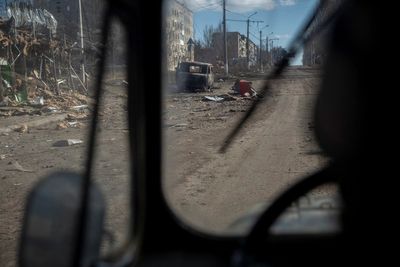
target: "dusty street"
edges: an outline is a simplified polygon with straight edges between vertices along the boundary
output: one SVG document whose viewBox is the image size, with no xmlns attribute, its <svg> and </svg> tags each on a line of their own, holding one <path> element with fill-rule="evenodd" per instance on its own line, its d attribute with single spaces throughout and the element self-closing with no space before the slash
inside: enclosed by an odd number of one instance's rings
<svg viewBox="0 0 400 267">
<path fill-rule="evenodd" d="M 250 102 L 245 100 L 220 102 L 201 102 L 201 96 L 188 96 L 179 100 L 183 102 L 183 109 L 175 108 L 175 103 L 168 107 L 168 116 L 184 127 L 169 128 L 166 132 L 167 148 L 166 157 L 166 191 L 172 204 L 182 216 L 197 228 L 214 232 L 230 232 L 229 227 L 237 219 L 257 204 L 270 202 L 283 190 L 300 178 L 315 171 L 325 163 L 326 159 L 322 156 L 313 136 L 312 113 L 314 101 L 318 90 L 318 71 L 310 69 L 300 69 L 292 68 L 283 78 L 274 82 L 266 100 L 229 149 L 226 154 L 219 154 L 218 150 L 232 127 Z M 329 194 L 334 189 L 326 187 L 312 193 L 313 197 Z M 261 88 L 262 80 L 255 80 L 253 84 L 256 89 Z M 193 108 L 193 103 L 199 106 L 197 110 Z"/>
<path fill-rule="evenodd" d="M 225 154 L 219 154 L 218 150 L 229 131 L 253 100 L 238 97 L 219 102 L 204 101 L 204 96 L 226 95 L 234 81 L 221 82 L 213 92 L 165 92 L 164 124 L 165 148 L 164 154 L 165 191 L 171 205 L 184 219 L 196 227 L 210 231 L 225 232 L 233 222 L 256 204 L 272 201 L 276 195 L 298 179 L 320 168 L 327 161 L 321 154 L 312 134 L 312 111 L 319 80 L 319 71 L 314 69 L 292 68 L 282 79 L 276 80 L 265 101 Z M 26 196 L 32 186 L 46 174 L 61 169 L 65 169 L 82 172 L 85 163 L 86 137 L 89 117 L 83 116 L 75 120 L 80 127 L 57 127 L 56 121 L 37 127 L 30 127 L 27 131 L 0 133 L 0 184 L 0 261 L 4 267 L 15 266 L 15 256 Z M 96 160 L 96 180 L 101 186 L 107 200 L 107 229 L 112 229 L 119 243 L 123 240 L 127 223 L 128 179 L 129 162 L 125 119 L 126 103 L 126 93 L 123 85 L 107 85 L 105 96 L 105 106 L 101 113 L 100 141 L 98 146 L 100 153 Z M 55 142 L 66 139 L 81 139 L 84 143 L 65 147 L 54 146 Z M 264 82 L 260 77 L 248 78 L 253 81 L 253 87 L 258 91 Z M 332 188 L 324 188 L 313 193 L 316 195 L 330 194 Z M 13 117 L 16 121 L 30 120 L 36 117 L 26 115 Z M 0 117 L 0 128 L 5 126 L 6 118 Z"/>
</svg>

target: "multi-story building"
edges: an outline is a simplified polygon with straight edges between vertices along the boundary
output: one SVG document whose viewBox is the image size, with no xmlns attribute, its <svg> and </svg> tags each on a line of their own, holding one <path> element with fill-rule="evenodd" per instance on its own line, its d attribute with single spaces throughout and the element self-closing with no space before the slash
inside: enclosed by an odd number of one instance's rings
<svg viewBox="0 0 400 267">
<path fill-rule="evenodd" d="M 167 2 L 165 17 L 166 17 L 165 26 L 166 30 L 165 35 L 165 47 L 167 64 L 168 70 L 175 70 L 179 62 L 186 61 L 194 61 L 193 52 L 194 51 L 192 37 L 193 39 L 193 15 L 192 11 L 183 4 L 175 0 L 172 0 Z"/>
<path fill-rule="evenodd" d="M 247 37 L 243 35 L 238 32 L 227 32 L 227 46 L 228 62 L 230 66 L 231 66 L 241 63 L 239 64 L 247 63 L 247 51 L 246 49 Z M 217 32 L 213 34 L 212 42 L 212 46 L 215 52 L 217 59 L 223 60 L 223 32 Z M 253 43 L 250 39 L 248 40 L 249 46 L 249 66 L 254 66 L 257 64 L 258 52 L 258 48 L 255 43 Z"/>
</svg>

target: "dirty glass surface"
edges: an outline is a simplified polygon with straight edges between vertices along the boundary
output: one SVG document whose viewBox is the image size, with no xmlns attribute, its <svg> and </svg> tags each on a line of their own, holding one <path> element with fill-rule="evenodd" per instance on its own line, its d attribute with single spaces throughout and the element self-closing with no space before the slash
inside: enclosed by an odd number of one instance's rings
<svg viewBox="0 0 400 267">
<path fill-rule="evenodd" d="M 0 1 L 0 209 L 0 265 L 6 267 L 16 266 L 16 256 L 26 198 L 31 189 L 48 174 L 61 170 L 83 173 L 85 168 L 88 145 L 88 128 L 91 123 L 94 86 L 97 74 L 96 68 L 99 58 L 103 4 L 100 0 L 82 1 L 82 17 L 79 16 L 78 1 Z M 112 35 L 107 56 L 107 63 L 104 85 L 103 105 L 100 110 L 97 147 L 97 156 L 94 162 L 94 179 L 103 193 L 107 206 L 102 251 L 106 253 L 122 245 L 125 241 L 129 216 L 128 202 L 129 196 L 128 165 L 129 167 L 126 115 L 127 86 L 125 68 L 125 38 L 119 23 L 115 22 L 112 29 Z M 27 13 L 35 15 L 34 20 Z M 82 36 L 81 33 L 80 21 L 82 21 Z"/>
<path fill-rule="evenodd" d="M 164 50 L 163 100 L 164 166 L 164 190 L 171 206 L 181 219 L 193 227 L 208 232 L 220 234 L 244 234 L 251 225 L 249 218 L 254 218 L 281 193 L 301 178 L 322 168 L 329 160 L 319 147 L 314 135 L 313 110 L 322 75 L 321 68 L 325 58 L 325 35 L 321 35 L 305 46 L 280 78 L 272 81 L 270 90 L 263 96 L 258 95 L 266 81 L 265 77 L 287 52 L 288 45 L 318 3 L 316 0 L 264 1 L 226 1 L 226 62 L 224 54 L 225 47 L 223 39 L 224 26 L 223 1 L 188 0 L 177 1 L 169 0 L 164 7 Z M 175 83 L 175 68 L 181 61 L 193 61 L 213 64 L 214 84 L 210 90 L 202 88 L 197 89 L 190 85 L 177 87 Z M 294 205 L 312 209 L 329 204 L 322 200 L 328 198 L 328 203 L 335 203 L 337 188 L 333 185 L 327 185 L 316 189 Z M 257 97 L 264 97 L 264 101 L 243 128 L 225 153 L 218 152 L 229 133 Z M 287 222 L 288 218 L 296 218 L 289 214 L 281 222 Z M 326 14 L 321 14 L 317 19 L 322 20 Z M 283 227 L 275 226 L 277 232 Z M 296 221 L 300 226 L 303 221 Z"/>
</svg>

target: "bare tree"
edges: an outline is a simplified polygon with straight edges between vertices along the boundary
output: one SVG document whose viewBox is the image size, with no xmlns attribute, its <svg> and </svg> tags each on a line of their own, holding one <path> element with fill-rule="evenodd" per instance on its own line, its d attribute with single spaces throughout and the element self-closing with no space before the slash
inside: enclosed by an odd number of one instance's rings
<svg viewBox="0 0 400 267">
<path fill-rule="evenodd" d="M 223 28 L 222 23 L 219 23 L 217 27 L 215 27 L 212 25 L 206 25 L 203 31 L 203 47 L 207 48 L 211 48 L 212 46 L 213 38 L 213 34 L 217 32 L 222 32 L 223 30 Z"/>
</svg>

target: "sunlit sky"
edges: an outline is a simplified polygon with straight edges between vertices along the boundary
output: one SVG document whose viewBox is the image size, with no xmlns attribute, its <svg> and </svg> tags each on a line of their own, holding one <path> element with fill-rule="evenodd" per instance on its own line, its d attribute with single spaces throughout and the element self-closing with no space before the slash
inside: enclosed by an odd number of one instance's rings
<svg viewBox="0 0 400 267">
<path fill-rule="evenodd" d="M 278 46 L 287 47 L 290 41 L 295 35 L 315 6 L 319 0 L 226 0 L 226 13 L 227 19 L 242 20 L 246 20 L 251 15 L 250 19 L 257 21 L 263 21 L 263 23 L 250 23 L 250 39 L 259 46 L 259 31 L 262 31 L 263 46 L 265 47 L 266 34 L 269 34 L 269 38 L 277 38 L 280 40 L 274 40 L 274 46 Z M 203 38 L 203 30 L 207 24 L 216 27 L 222 20 L 222 0 L 179 0 L 188 6 L 193 11 L 194 31 L 194 38 L 201 41 Z M 237 31 L 246 36 L 247 29 L 246 22 L 227 21 L 227 31 Z M 301 54 L 290 64 L 295 65 L 301 65 L 302 54 Z M 257 12 L 254 16 L 251 14 Z"/>
</svg>

